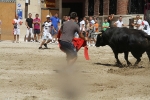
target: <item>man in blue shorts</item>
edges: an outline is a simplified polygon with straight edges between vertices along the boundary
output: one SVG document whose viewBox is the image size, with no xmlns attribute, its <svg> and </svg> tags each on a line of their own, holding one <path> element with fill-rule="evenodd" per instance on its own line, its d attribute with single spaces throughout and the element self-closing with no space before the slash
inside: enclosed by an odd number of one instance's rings
<svg viewBox="0 0 150 100">
<path fill-rule="evenodd" d="M 74 33 L 75 35 L 76 31 L 79 35 L 79 37 L 85 40 L 87 40 L 87 37 L 84 37 L 82 33 L 82 30 L 81 32 L 79 26 L 75 23 L 75 19 L 77 15 L 77 14 L 76 12 L 72 12 L 70 15 L 71 20 L 69 21 L 67 21 L 62 25 L 61 30 L 61 35 L 59 41 L 60 45 L 60 49 L 66 53 L 67 57 L 68 66 L 70 67 L 71 66 L 74 64 L 77 58 L 77 53 L 76 49 L 73 44 L 72 41 L 74 37 Z"/>
</svg>

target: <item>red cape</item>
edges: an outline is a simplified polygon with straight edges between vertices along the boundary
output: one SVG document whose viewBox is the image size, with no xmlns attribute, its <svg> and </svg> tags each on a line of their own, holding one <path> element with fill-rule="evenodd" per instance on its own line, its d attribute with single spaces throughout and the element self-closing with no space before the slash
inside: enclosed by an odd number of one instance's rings
<svg viewBox="0 0 150 100">
<path fill-rule="evenodd" d="M 87 44 L 86 46 L 86 41 L 80 38 L 74 38 L 72 41 L 74 45 L 74 46 L 78 52 L 82 46 L 83 48 L 84 46 L 84 56 L 86 60 L 89 60 L 88 49 Z M 59 39 L 61 35 L 60 29 L 58 32 L 57 38 Z M 60 48 L 60 45 L 59 46 Z"/>
</svg>

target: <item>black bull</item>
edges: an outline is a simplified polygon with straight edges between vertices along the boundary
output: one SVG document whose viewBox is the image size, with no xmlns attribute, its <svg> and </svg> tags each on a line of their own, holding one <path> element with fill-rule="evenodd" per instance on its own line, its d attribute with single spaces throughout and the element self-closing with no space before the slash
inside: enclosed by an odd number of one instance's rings
<svg viewBox="0 0 150 100">
<path fill-rule="evenodd" d="M 146 52 L 148 56 L 150 62 L 150 36 L 148 35 L 144 32 L 140 30 L 124 28 L 119 28 L 113 27 L 115 28 L 110 28 L 108 29 L 104 32 L 103 32 L 97 36 L 96 47 L 108 45 L 111 47 L 114 53 L 115 57 L 117 61 L 117 64 L 122 65 L 118 58 L 118 53 L 124 53 L 124 57 L 126 61 L 128 66 L 132 64 L 128 61 L 128 53 L 131 52 L 132 54 L 137 60 L 135 63 L 136 66 L 141 60 L 140 58 L 141 58 L 143 53 Z"/>
</svg>

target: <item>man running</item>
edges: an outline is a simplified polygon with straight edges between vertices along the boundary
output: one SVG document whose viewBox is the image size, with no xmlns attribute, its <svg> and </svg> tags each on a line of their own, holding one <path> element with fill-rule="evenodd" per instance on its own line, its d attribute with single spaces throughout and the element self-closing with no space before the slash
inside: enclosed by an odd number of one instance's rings
<svg viewBox="0 0 150 100">
<path fill-rule="evenodd" d="M 50 28 L 52 24 L 50 20 L 50 16 L 48 14 L 46 17 L 47 19 L 42 26 L 43 27 L 41 33 L 42 31 L 43 36 L 42 37 L 43 40 L 39 48 L 40 49 L 42 49 L 42 45 L 44 45 L 47 49 L 48 47 L 47 46 L 47 42 L 48 44 L 51 40 L 52 42 L 52 37 L 50 33 Z"/>
<path fill-rule="evenodd" d="M 75 18 L 77 17 L 77 13 L 73 12 L 70 14 L 70 16 L 71 20 L 64 23 L 61 28 L 61 35 L 59 41 L 60 45 L 60 49 L 66 53 L 67 57 L 68 67 L 72 66 L 75 62 L 77 58 L 77 52 L 73 44 L 72 43 L 73 37 L 74 39 L 74 34 L 77 32 L 79 35 L 79 37 L 85 40 L 87 40 L 87 37 L 84 37 L 82 33 L 82 30 L 81 32 L 79 27 L 75 22 Z"/>
</svg>

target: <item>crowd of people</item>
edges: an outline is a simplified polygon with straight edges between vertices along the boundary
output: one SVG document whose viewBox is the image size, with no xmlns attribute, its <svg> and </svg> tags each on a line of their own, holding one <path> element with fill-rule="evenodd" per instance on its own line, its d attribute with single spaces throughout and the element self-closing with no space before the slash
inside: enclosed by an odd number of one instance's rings
<svg viewBox="0 0 150 100">
<path fill-rule="evenodd" d="M 34 19 L 32 18 L 32 14 L 30 13 L 29 12 L 28 17 L 25 22 L 27 32 L 26 30 L 25 41 L 26 42 L 40 42 L 41 38 L 43 41 L 40 43 L 42 43 L 40 47 L 39 48 L 39 49 L 43 47 L 42 46 L 43 44 L 46 48 L 46 42 L 47 38 L 49 39 L 50 37 L 50 40 L 47 41 L 50 41 L 51 40 L 51 42 L 57 43 L 57 38 L 56 38 L 57 36 L 56 35 L 59 29 L 58 25 L 60 22 L 59 17 L 58 19 L 58 15 L 57 13 L 53 16 L 50 17 L 49 15 L 46 16 L 46 20 L 41 26 L 41 22 L 42 24 L 40 17 L 39 19 L 39 14 L 36 14 Z M 15 18 L 12 23 L 13 25 L 13 30 L 14 40 L 13 42 L 19 43 L 20 27 L 21 26 L 23 22 L 18 17 L 18 15 L 16 15 Z M 51 35 L 47 35 L 48 32 Z M 45 43 L 43 42 L 44 40 L 45 42 Z M 42 25 L 42 30 L 41 28 Z M 45 35 L 46 33 L 46 37 Z"/>
<path fill-rule="evenodd" d="M 39 48 L 40 49 L 41 49 L 43 44 L 47 49 L 47 43 L 51 42 L 52 43 L 58 43 L 57 36 L 58 30 L 60 29 L 60 25 L 64 23 L 67 21 L 70 21 L 70 16 L 63 16 L 62 23 L 60 24 L 60 20 L 57 13 L 53 16 L 51 16 L 47 15 L 46 18 L 45 22 L 41 22 L 41 19 L 39 18 L 39 14 L 36 14 L 34 19 L 32 18 L 32 14 L 30 13 L 29 12 L 28 17 L 25 22 L 26 27 L 27 29 L 25 37 L 25 42 L 40 42 L 41 38 L 42 40 L 41 44 Z M 101 30 L 99 30 L 99 26 L 100 26 L 96 17 L 90 16 L 88 18 L 84 17 L 79 21 L 78 15 L 75 19 L 75 23 L 80 27 L 80 32 L 82 29 L 84 36 L 88 36 L 88 40 L 87 45 L 90 46 L 94 46 L 96 41 L 96 36 Z M 102 31 L 106 31 L 108 28 L 113 27 L 127 27 L 130 25 L 125 25 L 122 19 L 124 18 L 121 15 L 115 23 L 111 23 L 114 18 L 114 14 L 112 14 L 105 18 L 103 23 L 102 24 Z M 150 35 L 150 29 L 149 24 L 146 20 L 142 20 L 138 14 L 136 17 L 136 22 L 132 23 L 131 25 L 135 27 L 139 30 L 143 30 L 144 31 L 149 35 Z M 14 39 L 13 43 L 14 42 L 18 43 L 19 42 L 20 28 L 23 22 L 18 17 L 18 15 L 16 15 L 15 18 L 12 23 L 14 27 L 13 31 Z M 2 22 L 0 20 L 0 41 L 1 39 L 1 26 Z M 74 36 L 77 38 L 79 37 L 77 33 L 76 32 Z M 41 24 L 42 23 L 44 24 Z"/>
<path fill-rule="evenodd" d="M 99 27 L 98 20 L 94 17 L 90 16 L 89 18 L 84 17 L 79 21 L 77 16 L 75 19 L 75 23 L 80 27 L 80 31 L 82 31 L 85 37 L 86 35 L 88 38 L 88 43 L 87 41 L 88 46 L 94 46 L 96 41 L 95 36 L 96 36 L 95 33 L 96 35 L 99 31 Z M 62 22 L 62 23 L 66 23 L 65 22 L 70 20 L 70 16 L 64 16 Z M 78 38 L 79 37 L 77 33 L 75 33 L 75 37 Z"/>
</svg>

